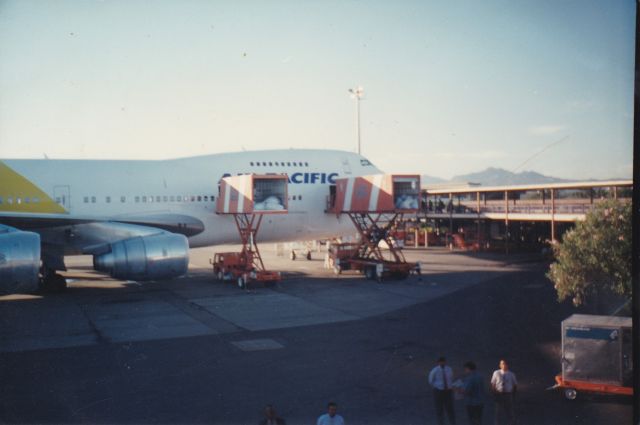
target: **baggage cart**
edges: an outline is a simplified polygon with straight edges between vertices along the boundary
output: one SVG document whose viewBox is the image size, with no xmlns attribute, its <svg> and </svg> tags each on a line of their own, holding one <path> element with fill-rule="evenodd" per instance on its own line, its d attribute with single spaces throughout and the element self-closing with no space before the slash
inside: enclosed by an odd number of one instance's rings
<svg viewBox="0 0 640 425">
<path fill-rule="evenodd" d="M 632 320 L 628 317 L 605 316 L 574 314 L 562 322 L 562 372 L 555 377 L 556 384 L 548 389 L 559 389 L 568 400 L 575 400 L 580 392 L 625 395 L 629 396 L 633 394 L 632 381 L 633 364 L 632 359 Z"/>
</svg>

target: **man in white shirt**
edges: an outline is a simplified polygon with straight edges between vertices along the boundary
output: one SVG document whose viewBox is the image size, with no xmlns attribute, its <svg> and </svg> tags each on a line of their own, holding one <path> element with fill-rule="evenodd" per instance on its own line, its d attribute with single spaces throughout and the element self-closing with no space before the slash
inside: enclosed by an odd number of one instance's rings
<svg viewBox="0 0 640 425">
<path fill-rule="evenodd" d="M 317 420 L 317 425 L 345 425 L 345 422 L 342 416 L 337 414 L 337 404 L 334 402 L 329 402 L 327 406 L 328 412 L 320 416 Z"/>
<path fill-rule="evenodd" d="M 516 421 L 514 407 L 514 396 L 517 390 L 517 382 L 515 374 L 509 370 L 508 364 L 505 359 L 501 359 L 499 365 L 499 369 L 494 372 L 491 381 L 491 387 L 495 397 L 495 425 L 499 425 L 502 423 L 509 425 L 515 425 Z"/>
<path fill-rule="evenodd" d="M 453 377 L 452 369 L 446 365 L 446 358 L 440 357 L 437 364 L 430 372 L 428 376 L 429 384 L 433 387 L 434 401 L 438 423 L 440 425 L 444 425 L 444 411 L 446 410 L 448 419 L 451 425 L 456 425 L 455 414 L 453 406 L 453 393 L 452 391 Z"/>
</svg>

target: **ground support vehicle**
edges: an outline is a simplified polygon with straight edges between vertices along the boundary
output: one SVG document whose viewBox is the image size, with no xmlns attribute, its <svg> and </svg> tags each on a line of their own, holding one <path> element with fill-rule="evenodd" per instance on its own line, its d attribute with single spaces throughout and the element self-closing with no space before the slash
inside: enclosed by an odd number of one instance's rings
<svg viewBox="0 0 640 425">
<path fill-rule="evenodd" d="M 548 389 L 561 390 L 566 399 L 575 400 L 580 392 L 625 395 L 629 396 L 633 395 L 632 379 L 632 320 L 628 317 L 604 316 L 574 314 L 562 322 L 562 372 L 555 377 L 556 384 Z"/>
<path fill-rule="evenodd" d="M 356 270 L 363 273 L 368 278 L 380 281 L 385 277 L 404 278 L 413 272 L 420 273 L 420 267 L 418 263 L 407 262 L 402 252 L 402 248 L 392 237 L 393 231 L 402 220 L 404 213 L 417 213 L 420 183 L 420 178 L 416 175 L 380 175 L 336 179 L 336 186 L 330 189 L 327 212 L 349 216 L 360 236 L 358 243 L 331 245 L 328 261 L 338 275 L 344 270 Z M 383 253 L 382 244 L 387 246 Z"/>
<path fill-rule="evenodd" d="M 266 270 L 257 243 L 257 236 L 264 214 L 287 212 L 287 187 L 288 179 L 286 175 L 258 175 L 250 174 L 223 178 L 220 183 L 220 193 L 216 208 L 216 213 L 232 215 L 238 231 L 242 247 L 240 252 L 215 253 L 214 258 L 210 260 L 214 275 L 219 281 L 235 281 L 239 287 L 245 289 L 252 283 L 272 284 L 280 280 L 282 275 L 278 272 Z"/>
<path fill-rule="evenodd" d="M 255 236 L 259 229 L 263 215 L 237 214 L 233 214 L 241 237 L 242 246 L 242 250 L 238 252 L 215 253 L 212 261 L 213 271 L 215 277 L 220 281 L 229 281 L 236 282 L 239 288 L 248 288 L 251 283 L 262 283 L 266 285 L 275 283 L 281 279 L 281 274 L 278 272 L 266 270 L 257 245 L 255 242 Z"/>
<path fill-rule="evenodd" d="M 360 234 L 360 241 L 350 257 L 341 259 L 334 267 L 334 271 L 339 274 L 344 270 L 359 270 L 369 279 L 380 281 L 384 278 L 406 278 L 411 272 L 420 273 L 420 263 L 407 262 L 401 248 L 390 235 L 390 228 L 403 218 L 401 214 L 358 214 L 348 213 L 349 216 Z M 381 242 L 385 243 L 388 249 L 383 251 Z"/>
</svg>

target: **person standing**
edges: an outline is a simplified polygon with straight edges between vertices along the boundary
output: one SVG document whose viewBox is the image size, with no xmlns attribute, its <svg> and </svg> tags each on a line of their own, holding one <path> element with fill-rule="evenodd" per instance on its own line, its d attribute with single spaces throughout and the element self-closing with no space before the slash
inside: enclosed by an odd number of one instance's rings
<svg viewBox="0 0 640 425">
<path fill-rule="evenodd" d="M 264 417 L 259 423 L 259 425 L 286 425 L 285 420 L 277 415 L 275 408 L 271 405 L 267 405 L 264 410 Z"/>
<path fill-rule="evenodd" d="M 499 425 L 503 423 L 509 425 L 515 425 L 516 422 L 514 404 L 514 399 L 517 389 L 517 382 L 515 374 L 509 370 L 508 362 L 502 358 L 499 363 L 499 369 L 494 372 L 491 379 L 491 387 L 495 397 L 495 424 Z"/>
<path fill-rule="evenodd" d="M 464 397 L 465 403 L 470 425 L 481 425 L 482 419 L 484 400 L 484 387 L 483 380 L 476 370 L 475 362 L 469 361 L 464 364 L 465 376 L 463 380 L 464 388 Z"/>
<path fill-rule="evenodd" d="M 327 406 L 327 412 L 319 417 L 317 421 L 316 425 L 344 425 L 345 421 L 341 415 L 337 414 L 337 404 L 334 402 L 329 402 Z"/>
<path fill-rule="evenodd" d="M 445 357 L 439 357 L 437 364 L 430 372 L 428 376 L 428 383 L 433 387 L 434 401 L 438 423 L 440 425 L 444 425 L 444 411 L 446 410 L 450 424 L 456 425 L 455 414 L 453 406 L 453 394 L 452 390 L 453 378 L 453 373 L 450 367 L 446 365 L 446 361 Z"/>
</svg>

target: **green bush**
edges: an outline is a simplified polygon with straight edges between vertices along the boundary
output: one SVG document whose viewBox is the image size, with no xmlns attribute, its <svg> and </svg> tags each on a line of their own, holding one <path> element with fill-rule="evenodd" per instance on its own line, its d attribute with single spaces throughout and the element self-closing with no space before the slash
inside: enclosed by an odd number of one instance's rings
<svg viewBox="0 0 640 425">
<path fill-rule="evenodd" d="M 601 294 L 610 293 L 630 297 L 632 285 L 631 269 L 632 253 L 631 203 L 612 200 L 607 200 L 598 204 L 587 215 L 584 221 L 577 222 L 575 228 L 565 233 L 562 242 L 554 246 L 555 260 L 546 276 L 553 282 L 560 301 L 571 298 L 575 306 L 586 304 Z"/>
</svg>

